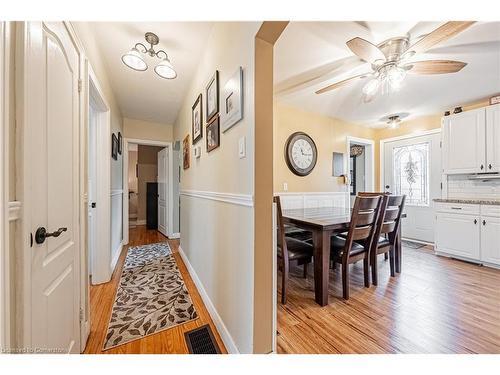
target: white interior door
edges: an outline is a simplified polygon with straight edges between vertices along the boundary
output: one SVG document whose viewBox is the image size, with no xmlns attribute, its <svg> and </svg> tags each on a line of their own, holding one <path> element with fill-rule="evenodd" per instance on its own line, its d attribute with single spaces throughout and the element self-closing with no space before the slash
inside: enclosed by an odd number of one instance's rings
<svg viewBox="0 0 500 375">
<path fill-rule="evenodd" d="M 384 143 L 384 178 L 385 190 L 395 194 L 406 194 L 405 211 L 407 216 L 402 223 L 402 234 L 405 238 L 434 243 L 434 223 L 432 203 L 432 199 L 441 197 L 441 170 L 440 133 L 418 136 Z"/>
<path fill-rule="evenodd" d="M 30 334 L 28 347 L 76 353 L 80 350 L 79 335 L 79 238 L 78 215 L 79 195 L 78 166 L 79 102 L 78 85 L 79 55 L 64 24 L 60 22 L 49 23 L 41 22 L 28 22 L 25 31 L 26 56 L 25 61 L 25 110 L 27 114 L 25 121 L 24 147 L 28 150 L 24 160 L 29 171 L 25 176 L 25 193 L 29 211 L 25 212 L 27 225 L 33 237 L 33 243 L 29 250 L 31 254 L 30 287 L 28 292 L 27 321 L 25 327 Z M 42 227 L 48 234 L 52 232 L 61 234 L 47 237 L 41 236 Z"/>
<path fill-rule="evenodd" d="M 168 210 L 167 208 L 168 192 L 167 178 L 168 174 L 168 157 L 167 148 L 163 148 L 158 154 L 158 230 L 167 237 L 168 235 L 168 220 L 167 216 Z"/>
<path fill-rule="evenodd" d="M 96 208 L 97 194 L 97 157 L 96 153 L 97 137 L 97 115 L 95 107 L 91 100 L 89 106 L 89 110 L 88 149 L 88 265 L 89 275 L 91 275 L 94 268 L 93 264 L 96 259 L 95 253 L 96 247 L 97 212 Z"/>
</svg>

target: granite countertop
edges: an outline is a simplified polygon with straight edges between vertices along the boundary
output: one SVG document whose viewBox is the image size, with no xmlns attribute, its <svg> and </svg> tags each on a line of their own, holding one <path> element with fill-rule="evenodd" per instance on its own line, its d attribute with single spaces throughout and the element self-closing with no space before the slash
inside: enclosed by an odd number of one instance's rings
<svg viewBox="0 0 500 375">
<path fill-rule="evenodd" d="M 439 198 L 437 199 L 433 199 L 433 201 L 438 202 L 447 203 L 468 204 L 473 204 L 492 205 L 500 205 L 500 199 L 482 199 L 478 198 L 470 199 L 461 198 L 457 199 L 443 199 Z"/>
</svg>

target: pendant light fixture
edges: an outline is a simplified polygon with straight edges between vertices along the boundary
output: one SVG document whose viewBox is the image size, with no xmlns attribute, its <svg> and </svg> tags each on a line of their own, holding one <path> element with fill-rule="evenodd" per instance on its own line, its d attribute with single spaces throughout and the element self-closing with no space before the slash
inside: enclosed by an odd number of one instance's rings
<svg viewBox="0 0 500 375">
<path fill-rule="evenodd" d="M 161 77 L 167 79 L 173 79 L 177 77 L 177 73 L 173 67 L 166 52 L 162 50 L 155 51 L 153 47 L 159 43 L 159 37 L 155 34 L 151 32 L 147 32 L 145 35 L 145 40 L 150 46 L 148 49 L 143 43 L 136 43 L 133 48 L 122 56 L 122 62 L 131 69 L 138 71 L 144 71 L 148 69 L 148 66 L 143 56 L 147 54 L 151 57 L 160 59 L 161 60 L 154 68 L 155 72 Z"/>
</svg>

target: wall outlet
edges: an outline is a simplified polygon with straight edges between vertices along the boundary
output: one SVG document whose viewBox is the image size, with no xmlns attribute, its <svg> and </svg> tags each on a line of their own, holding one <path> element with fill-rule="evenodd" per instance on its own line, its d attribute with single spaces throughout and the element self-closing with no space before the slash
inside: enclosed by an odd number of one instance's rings
<svg viewBox="0 0 500 375">
<path fill-rule="evenodd" d="M 246 140 L 244 136 L 239 139 L 238 148 L 238 154 L 240 159 L 246 157 Z"/>
<path fill-rule="evenodd" d="M 285 181 L 285 183 L 283 183 L 283 189 L 284 191 L 288 191 L 288 185 Z"/>
</svg>

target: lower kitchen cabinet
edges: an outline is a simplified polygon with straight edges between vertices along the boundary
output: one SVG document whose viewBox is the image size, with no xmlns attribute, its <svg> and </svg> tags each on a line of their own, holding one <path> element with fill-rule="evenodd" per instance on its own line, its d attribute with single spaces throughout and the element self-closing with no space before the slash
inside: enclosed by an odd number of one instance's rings
<svg viewBox="0 0 500 375">
<path fill-rule="evenodd" d="M 436 234 L 435 239 L 436 251 L 454 256 L 462 257 L 471 260 L 480 260 L 480 228 L 479 217 L 465 214 L 449 213 L 442 213 L 438 212 L 436 215 Z"/>
<path fill-rule="evenodd" d="M 495 217 L 481 216 L 481 261 L 493 264 L 500 265 L 500 217 Z"/>
</svg>

